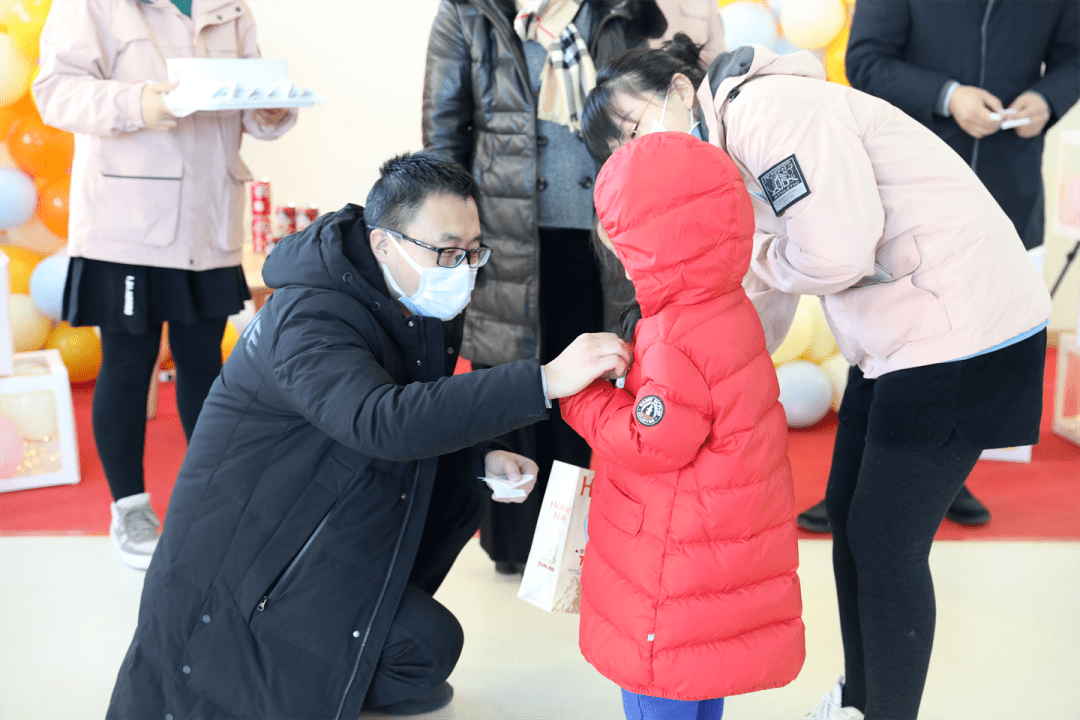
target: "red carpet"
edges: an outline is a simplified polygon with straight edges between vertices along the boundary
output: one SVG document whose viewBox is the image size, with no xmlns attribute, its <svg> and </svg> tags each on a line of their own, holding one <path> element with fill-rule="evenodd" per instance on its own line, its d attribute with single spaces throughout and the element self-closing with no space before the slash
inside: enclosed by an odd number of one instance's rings
<svg viewBox="0 0 1080 720">
<path fill-rule="evenodd" d="M 987 527 L 971 529 L 944 523 L 937 538 L 953 540 L 1021 539 L 1080 540 L 1080 449 L 1054 434 L 1051 429 L 1056 351 L 1048 352 L 1041 442 L 1034 450 L 1031 464 L 980 461 L 969 481 L 969 488 L 990 507 L 994 518 Z M 76 386 L 73 390 L 82 474 L 81 484 L 0 494 L 0 535 L 45 534 L 106 534 L 109 522 L 109 491 L 95 448 L 91 426 L 92 386 Z M 158 416 L 148 423 L 146 448 L 147 486 L 159 514 L 163 516 L 175 477 L 182 463 L 185 443 L 175 404 L 174 385 L 167 383 L 161 385 Z M 795 476 L 796 509 L 800 511 L 822 499 L 826 483 L 836 419 L 833 413 L 815 427 L 791 432 L 789 453 Z M 807 533 L 803 537 L 826 537 Z"/>
</svg>

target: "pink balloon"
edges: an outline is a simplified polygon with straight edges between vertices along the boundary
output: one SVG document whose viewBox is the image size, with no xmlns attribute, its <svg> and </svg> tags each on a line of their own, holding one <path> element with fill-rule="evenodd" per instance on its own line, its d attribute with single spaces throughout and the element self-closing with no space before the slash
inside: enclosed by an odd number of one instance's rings
<svg viewBox="0 0 1080 720">
<path fill-rule="evenodd" d="M 1061 195 L 1058 216 L 1059 221 L 1066 226 L 1076 227 L 1080 226 L 1080 175 L 1066 185 Z"/>
<path fill-rule="evenodd" d="M 0 417 L 0 478 L 7 478 L 12 476 L 23 460 L 23 440 L 15 425 L 5 418 Z"/>
</svg>

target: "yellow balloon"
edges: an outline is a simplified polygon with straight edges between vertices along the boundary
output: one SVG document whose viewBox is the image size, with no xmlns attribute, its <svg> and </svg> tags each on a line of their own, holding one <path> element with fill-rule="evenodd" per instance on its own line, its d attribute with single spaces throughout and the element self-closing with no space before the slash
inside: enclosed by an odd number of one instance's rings
<svg viewBox="0 0 1080 720">
<path fill-rule="evenodd" d="M 39 55 L 39 43 L 41 32 L 51 5 L 51 0 L 16 0 L 7 12 L 0 16 L 0 23 L 6 25 L 7 31 L 22 54 L 34 65 Z"/>
<path fill-rule="evenodd" d="M 19 293 L 10 295 L 10 309 L 12 325 L 12 332 L 15 352 L 25 352 L 41 349 L 46 341 L 51 327 L 51 321 L 37 309 L 31 297 L 26 294 Z"/>
<path fill-rule="evenodd" d="M 813 337 L 814 327 L 814 319 L 808 307 L 801 303 L 796 310 L 792 324 L 783 342 L 772 354 L 774 368 L 796 359 L 805 353 L 809 347 Z"/>
<path fill-rule="evenodd" d="M 97 377 L 102 361 L 101 341 L 92 327 L 73 327 L 65 322 L 60 322 L 48 337 L 46 347 L 58 350 L 67 369 L 70 382 L 75 383 L 89 382 Z"/>
<path fill-rule="evenodd" d="M 45 256 L 25 248 L 15 245 L 5 244 L 0 249 L 9 257 L 9 268 L 10 292 L 14 294 L 22 294 L 29 295 L 29 284 L 32 271 Z"/>
<path fill-rule="evenodd" d="M 783 33 L 789 41 L 800 47 L 811 50 L 823 48 L 831 42 L 843 28 L 846 18 L 845 8 L 841 0 L 796 0 L 783 3 L 780 13 L 780 22 Z"/>
<path fill-rule="evenodd" d="M 850 34 L 850 27 L 845 27 L 828 45 L 825 52 L 825 64 L 827 80 L 851 87 L 846 74 L 846 52 Z"/>
<path fill-rule="evenodd" d="M 222 361 L 227 360 L 232 351 L 239 339 L 239 335 L 236 329 L 231 323 L 227 322 L 222 342 Z"/>
<path fill-rule="evenodd" d="M 56 438 L 58 431 L 55 394 L 51 389 L 21 393 L 0 394 L 0 414 L 14 425 L 25 440 L 42 441 Z"/>
<path fill-rule="evenodd" d="M 812 338 L 805 355 L 808 360 L 818 363 L 838 352 L 838 347 L 827 321 L 819 298 L 815 296 L 803 296 L 800 300 L 800 306 L 805 306 L 812 316 L 814 324 Z"/>
<path fill-rule="evenodd" d="M 818 364 L 829 378 L 832 388 L 832 406 L 833 410 L 838 410 L 845 390 L 850 367 L 842 355 L 837 354 Z"/>
<path fill-rule="evenodd" d="M 27 93 L 30 84 L 34 67 L 31 63 L 19 50 L 10 35 L 0 34 L 0 82 L 0 107 L 5 107 L 14 103 Z"/>
</svg>

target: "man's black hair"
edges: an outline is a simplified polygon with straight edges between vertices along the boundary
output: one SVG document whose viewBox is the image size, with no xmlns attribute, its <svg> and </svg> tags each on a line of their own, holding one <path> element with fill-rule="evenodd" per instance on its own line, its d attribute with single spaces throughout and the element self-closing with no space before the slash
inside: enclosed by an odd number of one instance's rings
<svg viewBox="0 0 1080 720">
<path fill-rule="evenodd" d="M 429 195 L 447 194 L 462 198 L 478 198 L 479 190 L 474 179 L 460 164 L 446 157 L 429 152 L 422 151 L 399 155 L 385 162 L 380 169 L 380 176 L 368 194 L 364 211 L 365 222 L 369 228 L 380 227 L 401 232 L 410 224 Z"/>
</svg>

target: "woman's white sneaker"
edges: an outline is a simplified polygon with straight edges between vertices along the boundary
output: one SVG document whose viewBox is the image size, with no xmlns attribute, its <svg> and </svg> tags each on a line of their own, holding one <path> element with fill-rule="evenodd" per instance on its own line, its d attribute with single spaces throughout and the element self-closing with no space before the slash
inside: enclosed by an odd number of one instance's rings
<svg viewBox="0 0 1080 720">
<path fill-rule="evenodd" d="M 841 706 L 844 680 L 842 675 L 832 690 L 826 694 L 814 709 L 806 717 L 810 720 L 864 720 L 864 713 L 852 706 L 845 707 Z"/>
<path fill-rule="evenodd" d="M 138 569 L 147 569 L 160 537 L 160 523 L 150 504 L 150 494 L 145 492 L 116 500 L 111 505 L 111 513 L 110 538 L 125 565 Z"/>
</svg>

